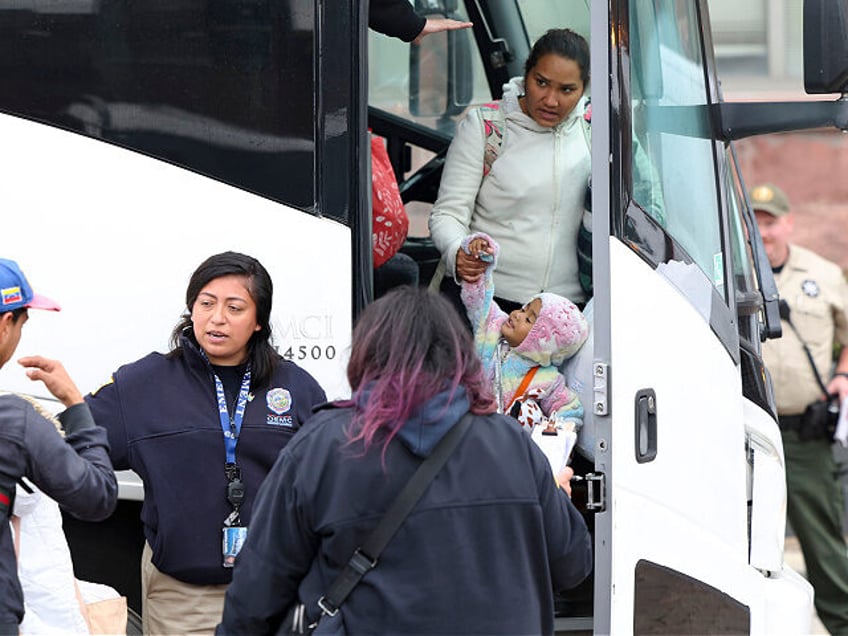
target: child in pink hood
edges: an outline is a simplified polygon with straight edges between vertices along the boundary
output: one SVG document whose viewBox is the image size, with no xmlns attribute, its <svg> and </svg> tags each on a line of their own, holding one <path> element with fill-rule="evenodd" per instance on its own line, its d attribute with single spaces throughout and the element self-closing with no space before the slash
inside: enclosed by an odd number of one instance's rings
<svg viewBox="0 0 848 636">
<path fill-rule="evenodd" d="M 588 323 L 576 305 L 562 296 L 543 292 L 530 299 L 522 308 L 507 314 L 495 303 L 492 271 L 496 265 L 499 248 L 496 242 L 485 233 L 474 233 L 463 239 L 462 248 L 466 253 L 491 262 L 484 275 L 475 282 L 462 282 L 461 296 L 473 329 L 476 348 L 482 360 L 486 376 L 492 383 L 500 412 L 511 414 L 530 430 L 561 428 L 575 432 L 582 425 L 583 409 L 578 394 L 567 386 L 564 376 L 558 370 L 558 366 L 577 352 L 588 336 Z"/>
</svg>

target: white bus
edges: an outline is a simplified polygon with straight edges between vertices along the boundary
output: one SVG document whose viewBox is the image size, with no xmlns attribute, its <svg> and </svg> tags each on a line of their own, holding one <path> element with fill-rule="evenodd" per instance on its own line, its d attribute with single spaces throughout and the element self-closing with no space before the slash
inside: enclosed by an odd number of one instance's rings
<svg viewBox="0 0 848 636">
<path fill-rule="evenodd" d="M 743 135 L 846 121 L 837 102 L 818 107 L 723 104 L 715 72 L 706 0 L 702 1 L 417 0 L 418 10 L 473 19 L 474 30 L 433 36 L 412 47 L 367 30 L 367 3 L 356 0 L 137 1 L 122 0 L 16 1 L 0 4 L 0 159 L 3 256 L 18 260 L 38 289 L 62 301 L 64 312 L 30 321 L 18 351 L 61 358 L 83 390 L 94 390 L 121 364 L 162 349 L 181 312 L 188 275 L 208 254 L 230 249 L 257 256 L 269 270 L 276 286 L 273 320 L 279 351 L 313 373 L 332 398 L 347 395 L 344 369 L 353 319 L 372 296 L 369 129 L 385 137 L 415 229 L 436 197 L 442 163 L 455 123 L 468 105 L 497 99 L 505 79 L 521 73 L 531 42 L 550 26 L 570 26 L 591 41 L 594 320 L 585 394 L 590 452 L 575 461 L 587 487 L 575 496 L 595 536 L 595 569 L 587 584 L 558 600 L 557 631 L 573 633 L 804 633 L 809 630 L 812 588 L 783 563 L 785 495 L 783 455 L 768 378 L 760 356 L 761 337 L 780 335 L 774 288 L 729 141 Z M 80 577 L 111 583 L 137 608 L 141 489 L 131 474 L 122 480 L 122 501 L 114 518 L 100 525 L 66 520 Z M 842 92 L 844 51 L 826 52 L 823 28 L 846 40 L 841 3 L 806 0 L 810 29 L 807 83 L 813 92 Z M 417 229 L 402 250 L 416 257 L 425 284 L 439 255 Z M 0 372 L 0 387 L 49 398 L 10 364 Z M 645 150 L 650 169 L 636 165 L 636 143 Z"/>
</svg>

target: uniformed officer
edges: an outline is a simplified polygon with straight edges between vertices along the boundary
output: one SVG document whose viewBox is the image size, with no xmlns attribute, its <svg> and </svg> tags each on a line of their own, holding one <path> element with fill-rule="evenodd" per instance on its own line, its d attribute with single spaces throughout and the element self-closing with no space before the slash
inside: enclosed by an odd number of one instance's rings
<svg viewBox="0 0 848 636">
<path fill-rule="evenodd" d="M 831 634 L 848 634 L 848 555 L 842 529 L 843 499 L 836 476 L 836 466 L 831 447 L 833 440 L 825 433 L 814 439 L 802 439 L 799 433 L 803 423 L 802 414 L 811 403 L 825 399 L 801 340 L 805 342 L 829 394 L 838 394 L 843 401 L 848 394 L 848 287 L 839 266 L 789 241 L 793 226 L 789 200 L 781 190 L 772 184 L 763 184 L 752 189 L 749 195 L 781 298 L 788 303 L 791 326 L 784 320 L 782 338 L 763 343 L 763 356 L 773 381 L 786 462 L 789 521 L 798 538 L 804 556 L 808 578 L 815 590 L 815 606 L 820 619 Z M 835 370 L 831 373 L 834 346 L 837 342 L 842 348 Z"/>
</svg>

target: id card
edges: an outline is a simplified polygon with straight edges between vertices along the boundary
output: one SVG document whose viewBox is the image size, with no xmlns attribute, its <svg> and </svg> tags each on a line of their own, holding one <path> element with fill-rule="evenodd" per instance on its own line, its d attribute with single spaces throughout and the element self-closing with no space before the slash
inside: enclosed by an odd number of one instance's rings
<svg viewBox="0 0 848 636">
<path fill-rule="evenodd" d="M 222 543 L 223 561 L 222 565 L 226 568 L 233 568 L 236 558 L 242 547 L 246 538 L 248 527 L 224 527 L 222 530 L 223 536 Z"/>
</svg>

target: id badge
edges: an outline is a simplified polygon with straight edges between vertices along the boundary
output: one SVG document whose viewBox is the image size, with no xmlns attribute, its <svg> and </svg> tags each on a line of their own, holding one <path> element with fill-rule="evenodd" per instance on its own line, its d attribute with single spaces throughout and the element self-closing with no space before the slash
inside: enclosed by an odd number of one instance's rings
<svg viewBox="0 0 848 636">
<path fill-rule="evenodd" d="M 221 530 L 223 534 L 222 543 L 223 561 L 222 565 L 226 568 L 233 568 L 236 558 L 242 547 L 246 538 L 248 527 L 239 527 L 225 527 Z"/>
</svg>

